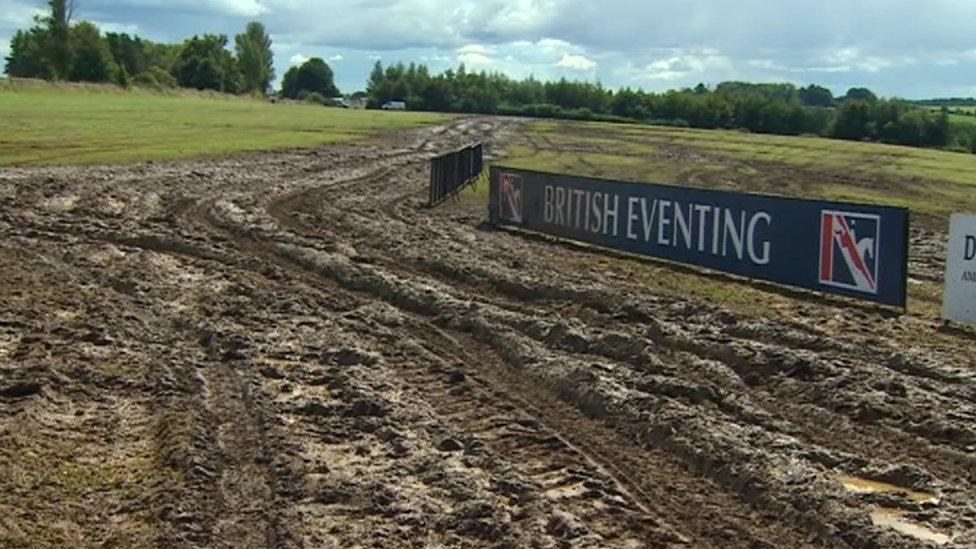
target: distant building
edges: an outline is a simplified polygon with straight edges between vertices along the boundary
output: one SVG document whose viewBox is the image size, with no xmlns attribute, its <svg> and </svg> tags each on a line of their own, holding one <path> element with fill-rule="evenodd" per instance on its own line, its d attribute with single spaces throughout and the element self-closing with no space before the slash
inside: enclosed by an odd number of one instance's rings
<svg viewBox="0 0 976 549">
<path fill-rule="evenodd" d="M 385 103 L 380 107 L 384 110 L 406 110 L 406 105 L 404 101 L 389 101 Z"/>
</svg>

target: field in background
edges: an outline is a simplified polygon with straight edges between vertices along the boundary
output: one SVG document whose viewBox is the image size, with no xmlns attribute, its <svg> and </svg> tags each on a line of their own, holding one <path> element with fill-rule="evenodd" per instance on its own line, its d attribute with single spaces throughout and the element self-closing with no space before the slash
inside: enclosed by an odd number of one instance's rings
<svg viewBox="0 0 976 549">
<path fill-rule="evenodd" d="M 923 220 L 944 223 L 951 212 L 965 210 L 976 211 L 976 155 L 926 149 L 808 137 L 790 137 L 752 134 L 740 132 L 594 123 L 538 121 L 531 124 L 525 134 L 510 146 L 504 163 L 513 167 L 620 179 L 788 195 L 905 206 L 922 215 Z"/>
<path fill-rule="evenodd" d="M 310 146 L 365 137 L 376 133 L 444 120 L 441 114 L 347 110 L 300 104 L 272 104 L 261 100 L 187 91 L 161 92 L 146 90 L 125 90 L 110 86 L 55 85 L 30 82 L 12 82 L 0 80 L 0 166 L 15 165 L 110 163 L 222 154 L 245 151 Z"/>
<path fill-rule="evenodd" d="M 905 206 L 911 208 L 913 228 L 926 231 L 926 242 L 942 242 L 950 212 L 976 210 L 976 156 L 934 150 L 816 138 L 761 135 L 738 132 L 579 122 L 536 121 L 530 124 L 507 144 L 493 163 L 521 168 L 634 181 Z M 645 259 L 603 254 L 595 261 L 657 292 L 695 297 L 759 317 L 789 317 L 796 313 L 797 302 L 790 293 L 770 292 L 766 284 Z M 909 311 L 923 317 L 937 319 L 941 302 L 941 259 L 919 258 L 923 249 L 915 246 L 909 288 Z M 488 186 L 484 181 L 461 197 L 463 208 L 486 202 Z"/>
</svg>

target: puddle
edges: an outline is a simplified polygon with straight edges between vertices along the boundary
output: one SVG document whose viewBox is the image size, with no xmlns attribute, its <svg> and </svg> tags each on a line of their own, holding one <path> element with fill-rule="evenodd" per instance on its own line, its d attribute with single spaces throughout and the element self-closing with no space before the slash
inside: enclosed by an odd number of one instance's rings
<svg viewBox="0 0 976 549">
<path fill-rule="evenodd" d="M 952 541 L 952 537 L 908 520 L 905 516 L 906 512 L 902 510 L 884 507 L 880 507 L 871 512 L 870 516 L 872 523 L 877 526 L 890 528 L 898 532 L 921 541 L 925 541 L 938 545 L 943 545 Z"/>
<path fill-rule="evenodd" d="M 852 476 L 838 476 L 837 478 L 848 491 L 861 494 L 882 493 L 901 495 L 913 502 L 918 503 L 938 503 L 938 497 L 934 494 L 916 491 L 900 486 L 894 484 Z"/>
<path fill-rule="evenodd" d="M 878 507 L 870 513 L 871 522 L 877 526 L 891 529 L 920 541 L 925 541 L 937 545 L 943 545 L 952 541 L 952 537 L 907 519 L 907 511 L 888 507 Z M 862 494 L 884 493 L 901 496 L 915 503 L 938 503 L 938 497 L 934 494 L 912 490 L 908 488 L 885 482 L 850 476 L 837 476 L 837 480 L 842 483 L 845 489 L 853 493 Z"/>
</svg>

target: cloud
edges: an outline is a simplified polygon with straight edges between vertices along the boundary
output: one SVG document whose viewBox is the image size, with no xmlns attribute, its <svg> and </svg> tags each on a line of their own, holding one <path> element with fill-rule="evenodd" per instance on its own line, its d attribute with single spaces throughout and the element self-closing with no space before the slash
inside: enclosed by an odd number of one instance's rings
<svg viewBox="0 0 976 549">
<path fill-rule="evenodd" d="M 921 10 L 916 0 L 818 0 L 802 3 L 770 0 L 620 0 L 343 0 L 232 0 L 82 0 L 79 17 L 99 21 L 104 28 L 137 29 L 141 35 L 157 40 L 178 41 L 193 34 L 216 32 L 234 36 L 248 20 L 260 19 L 272 33 L 279 68 L 295 55 L 343 56 L 335 71 L 341 87 L 361 87 L 372 63 L 371 56 L 381 56 L 385 62 L 424 60 L 436 71 L 460 62 L 485 70 L 498 70 L 517 76 L 596 78 L 611 86 L 640 86 L 658 90 L 732 78 L 822 83 L 840 92 L 853 85 L 867 85 L 884 94 L 918 96 L 966 93 L 976 72 L 971 22 L 976 20 L 976 3 L 959 0 L 929 0 Z M 8 42 L 15 29 L 28 27 L 42 0 L 0 0 L 0 42 Z"/>
<path fill-rule="evenodd" d="M 290 57 L 289 61 L 290 61 L 291 65 L 300 65 L 308 61 L 309 57 L 301 54 L 295 54 Z"/>
<path fill-rule="evenodd" d="M 734 66 L 732 59 L 717 50 L 711 48 L 693 49 L 694 50 L 673 49 L 668 56 L 654 59 L 646 64 L 632 79 L 639 80 L 658 80 L 671 81 L 683 79 L 690 77 L 697 78 L 712 74 L 720 74 L 731 73 Z"/>
<path fill-rule="evenodd" d="M 578 70 L 591 70 L 597 66 L 596 62 L 582 55 L 568 54 L 563 54 L 561 59 L 556 63 L 556 67 L 563 67 Z"/>
<path fill-rule="evenodd" d="M 124 33 L 132 35 L 136 35 L 140 33 L 141 29 L 137 24 L 129 23 L 104 22 L 98 21 L 91 21 L 104 33 L 108 32 L 117 33 Z"/>
<path fill-rule="evenodd" d="M 156 9 L 164 9 L 168 11 L 181 11 L 220 14 L 241 17 L 255 17 L 267 13 L 269 9 L 262 0 L 129 0 L 126 4 L 133 7 L 140 7 Z M 85 3 L 79 6 L 83 9 L 91 9 Z M 95 8 L 99 6 L 99 1 L 94 1 Z"/>
<path fill-rule="evenodd" d="M 496 64 L 496 60 L 484 54 L 476 52 L 465 52 L 458 55 L 458 61 L 467 65 L 470 65 L 476 68 L 490 66 Z"/>
<path fill-rule="evenodd" d="M 480 44 L 468 44 L 458 49 L 458 61 L 474 68 L 485 68 L 496 64 L 497 62 L 492 56 L 495 50 L 494 48 Z"/>
<path fill-rule="evenodd" d="M 329 61 L 336 62 L 342 61 L 344 58 L 344 56 L 340 54 L 337 54 L 330 57 L 329 56 Z"/>
<path fill-rule="evenodd" d="M 30 3 L 24 3 L 8 0 L 0 0 L 0 28 L 8 27 L 17 28 L 22 28 L 31 26 L 35 15 L 41 14 L 45 11 L 36 4 Z"/>
</svg>

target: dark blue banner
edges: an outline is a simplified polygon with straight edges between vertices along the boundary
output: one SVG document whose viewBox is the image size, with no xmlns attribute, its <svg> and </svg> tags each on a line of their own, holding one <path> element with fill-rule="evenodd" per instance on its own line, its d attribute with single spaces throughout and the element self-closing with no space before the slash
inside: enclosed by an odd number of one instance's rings
<svg viewBox="0 0 976 549">
<path fill-rule="evenodd" d="M 790 198 L 652 184 L 633 183 L 492 167 L 489 211 L 492 223 L 523 228 L 557 236 L 764 280 L 904 307 L 906 302 L 908 214 L 905 208 Z"/>
</svg>

